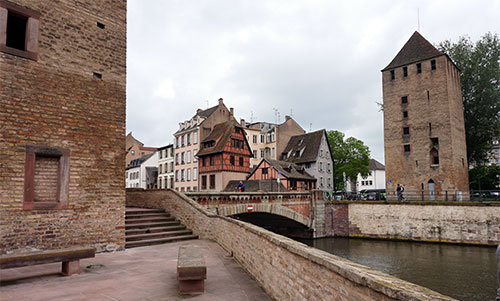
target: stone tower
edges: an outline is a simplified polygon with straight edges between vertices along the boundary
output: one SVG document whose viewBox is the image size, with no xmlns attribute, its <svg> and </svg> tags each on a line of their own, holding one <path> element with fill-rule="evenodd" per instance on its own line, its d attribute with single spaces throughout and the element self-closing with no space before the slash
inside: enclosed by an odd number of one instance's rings
<svg viewBox="0 0 500 301">
<path fill-rule="evenodd" d="M 398 183 L 404 185 L 406 199 L 464 199 L 468 197 L 468 170 L 460 78 L 460 71 L 448 56 L 438 50 L 416 31 L 391 62 L 382 71 L 384 119 L 384 138 L 387 188 L 388 196 L 394 198 L 394 192 Z"/>
<path fill-rule="evenodd" d="M 0 254 L 20 250 L 65 248 L 74 245 L 92 245 L 99 251 L 123 248 L 125 244 L 125 193 L 124 186 L 126 82 L 126 1 L 20 0 L 0 0 L 0 222 Z"/>
</svg>

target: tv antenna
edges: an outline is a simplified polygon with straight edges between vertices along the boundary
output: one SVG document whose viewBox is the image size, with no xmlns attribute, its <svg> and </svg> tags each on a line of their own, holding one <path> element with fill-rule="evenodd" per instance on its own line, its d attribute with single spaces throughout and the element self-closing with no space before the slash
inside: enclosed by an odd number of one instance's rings
<svg viewBox="0 0 500 301">
<path fill-rule="evenodd" d="M 278 109 L 274 108 L 272 110 L 274 111 L 275 115 L 275 122 L 277 125 L 278 121 Z"/>
<path fill-rule="evenodd" d="M 418 32 L 420 32 L 420 27 L 419 12 L 419 8 L 417 8 L 417 24 Z"/>
</svg>

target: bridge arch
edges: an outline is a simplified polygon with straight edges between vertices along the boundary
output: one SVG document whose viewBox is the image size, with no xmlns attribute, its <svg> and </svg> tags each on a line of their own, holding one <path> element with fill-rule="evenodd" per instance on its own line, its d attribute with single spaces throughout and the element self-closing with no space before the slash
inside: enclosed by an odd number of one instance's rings
<svg viewBox="0 0 500 301">
<path fill-rule="evenodd" d="M 311 222 L 310 218 L 299 213 L 287 207 L 283 206 L 279 204 L 261 203 L 255 204 L 244 204 L 226 205 L 222 205 L 218 206 L 218 214 L 222 216 L 231 216 L 245 213 L 260 212 L 272 214 L 281 216 L 287 218 L 303 225 L 309 228 L 311 227 Z M 253 206 L 252 212 L 247 209 L 249 205 Z"/>
</svg>

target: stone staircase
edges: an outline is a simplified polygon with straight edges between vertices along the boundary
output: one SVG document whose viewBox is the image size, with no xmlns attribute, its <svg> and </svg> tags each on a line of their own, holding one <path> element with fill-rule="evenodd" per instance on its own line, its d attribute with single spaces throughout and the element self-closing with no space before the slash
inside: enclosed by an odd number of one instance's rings
<svg viewBox="0 0 500 301">
<path fill-rule="evenodd" d="M 126 243 L 125 247 L 129 248 L 159 244 L 183 240 L 194 239 L 199 238 L 173 217 L 162 209 L 150 209 L 131 207 L 126 207 L 126 219 L 125 223 L 126 233 Z"/>
</svg>

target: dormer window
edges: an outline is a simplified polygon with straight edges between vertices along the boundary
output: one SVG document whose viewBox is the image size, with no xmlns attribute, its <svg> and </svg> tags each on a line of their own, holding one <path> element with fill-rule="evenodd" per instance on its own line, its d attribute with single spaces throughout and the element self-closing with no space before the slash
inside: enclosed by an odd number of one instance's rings
<svg viewBox="0 0 500 301">
<path fill-rule="evenodd" d="M 208 141 L 204 143 L 204 147 L 206 148 L 210 148 L 215 146 L 215 141 L 211 140 L 213 141 Z"/>
</svg>

